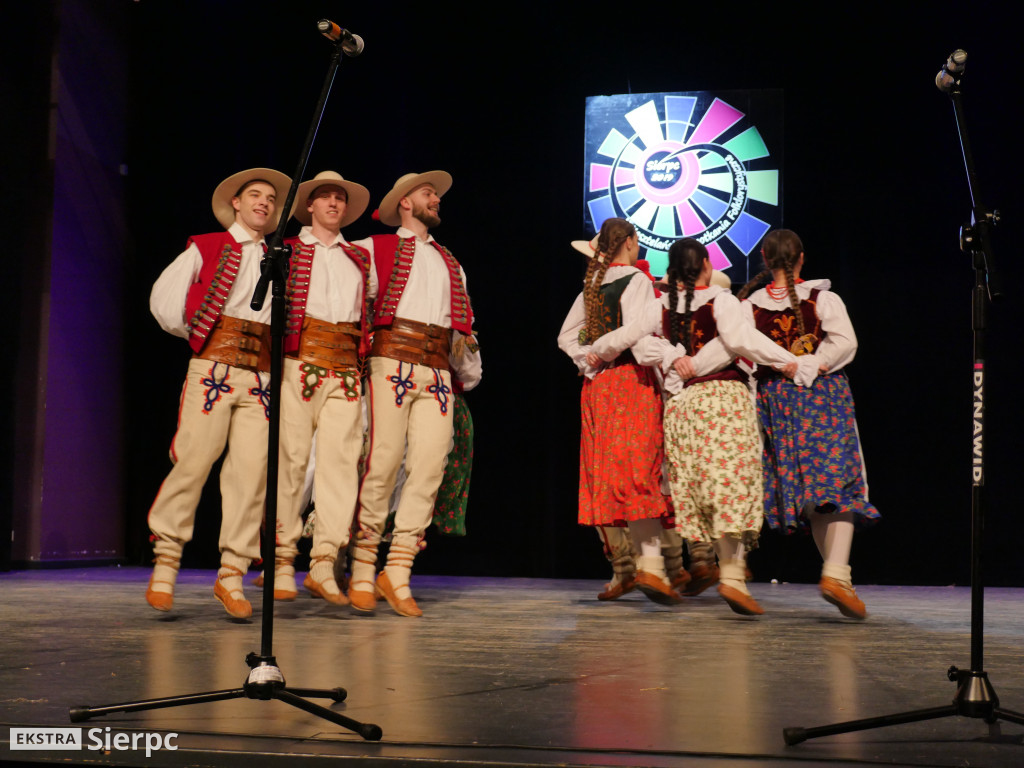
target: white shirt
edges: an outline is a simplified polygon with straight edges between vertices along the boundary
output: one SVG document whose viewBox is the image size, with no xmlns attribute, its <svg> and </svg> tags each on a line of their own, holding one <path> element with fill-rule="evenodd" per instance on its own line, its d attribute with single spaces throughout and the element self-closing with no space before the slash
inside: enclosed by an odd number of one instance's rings
<svg viewBox="0 0 1024 768">
<path fill-rule="evenodd" d="M 404 319 L 451 328 L 451 275 L 444 259 L 434 246 L 429 244 L 435 239 L 428 234 L 427 240 L 420 240 L 413 231 L 404 227 L 399 227 L 396 232 L 398 237 L 415 239 L 415 249 L 411 269 L 401 298 L 396 308 L 395 315 Z M 479 383 L 482 376 L 482 362 L 480 351 L 471 352 L 467 349 L 461 357 L 456 357 L 453 350 L 463 345 L 459 342 L 464 336 L 458 331 L 452 331 L 452 351 L 449 360 L 452 372 L 462 385 L 465 392 L 469 391 Z M 370 251 L 371 259 L 375 256 L 372 237 L 352 242 Z M 465 273 L 460 264 L 460 273 L 464 289 L 468 290 Z M 377 278 L 374 269 L 374 286 Z M 378 285 L 372 295 L 376 296 Z"/>
<path fill-rule="evenodd" d="M 299 239 L 304 245 L 313 245 L 315 249 L 310 277 L 309 291 L 306 303 L 306 315 L 331 323 L 360 322 L 363 290 L 363 277 L 360 267 L 343 251 L 342 244 L 347 242 L 340 232 L 330 243 L 322 243 L 313 235 L 311 226 L 305 226 L 300 230 Z M 377 276 L 371 260 L 369 275 L 369 297 L 374 298 L 377 292 Z"/>
<path fill-rule="evenodd" d="M 780 367 L 792 362 L 799 364 L 798 383 L 810 383 L 816 375 L 817 362 L 799 358 L 753 328 L 744 315 L 740 302 L 726 289 L 720 286 L 695 289 L 690 309 L 694 311 L 711 302 L 718 335 L 706 344 L 692 359 L 696 376 L 704 376 L 720 371 L 739 357 L 773 367 Z M 612 360 L 626 348 L 632 347 L 640 362 L 637 348 L 640 344 L 647 348 L 642 353 L 644 364 L 659 365 L 665 374 L 665 389 L 674 395 L 682 390 L 684 383 L 672 364 L 687 353 L 682 344 L 672 344 L 665 338 L 650 334 L 660 334 L 663 329 L 662 311 L 669 306 L 669 294 L 664 294 L 660 299 L 649 302 L 635 321 L 601 337 L 593 346 L 593 351 L 604 360 Z M 685 314 L 685 291 L 679 291 L 676 314 Z"/>
<path fill-rule="evenodd" d="M 186 300 L 189 288 L 197 281 L 203 262 L 198 246 L 192 243 L 161 274 L 151 290 L 150 305 L 151 312 L 163 329 L 169 333 L 188 339 L 189 332 L 185 316 Z M 238 274 L 233 282 L 222 312 L 226 316 L 270 324 L 271 302 L 269 294 L 261 310 L 257 313 L 250 308 L 250 303 L 260 276 L 260 263 L 264 257 L 263 238 L 254 241 L 244 227 L 236 222 L 226 231 L 241 245 L 241 256 Z"/>
<path fill-rule="evenodd" d="M 629 275 L 633 276 L 620 297 L 620 304 L 624 326 L 639 317 L 647 303 L 655 300 L 652 281 L 634 266 L 612 264 L 606 271 L 602 281 L 603 286 Z M 585 327 L 586 321 L 583 293 L 581 292 L 577 297 L 560 329 L 557 340 L 559 348 L 571 358 L 583 375 L 592 380 L 602 368 L 593 368 L 586 363 L 586 356 L 592 349 L 591 345 L 580 345 L 579 340 L 579 333 Z M 651 364 L 637 357 L 639 364 Z"/>
<path fill-rule="evenodd" d="M 401 238 L 415 239 L 415 252 L 406 285 L 394 315 L 409 320 L 451 328 L 451 276 L 443 257 L 430 243 L 435 239 L 430 235 L 424 240 L 419 239 L 413 231 L 401 226 L 395 233 Z M 373 238 L 367 238 L 353 243 L 367 249 L 374 256 Z M 468 295 L 465 272 L 460 267 L 460 274 Z"/>
<path fill-rule="evenodd" d="M 821 321 L 821 329 L 824 336 L 814 354 L 800 357 L 814 359 L 819 368 L 824 366 L 830 373 L 840 370 L 854 359 L 858 345 L 853 327 L 844 304 L 838 295 L 830 291 L 830 281 L 826 279 L 803 281 L 795 285 L 797 296 L 801 301 L 809 299 L 812 290 L 819 290 L 816 302 L 816 315 Z M 764 287 L 746 298 L 748 322 L 754 325 L 752 304 L 772 311 L 782 311 L 792 308 L 788 296 L 778 299 L 773 298 Z"/>
</svg>

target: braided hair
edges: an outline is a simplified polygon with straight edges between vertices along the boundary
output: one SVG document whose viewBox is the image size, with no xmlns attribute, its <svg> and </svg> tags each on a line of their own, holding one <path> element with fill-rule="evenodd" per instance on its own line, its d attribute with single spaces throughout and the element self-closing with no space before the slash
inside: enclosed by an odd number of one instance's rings
<svg viewBox="0 0 1024 768">
<path fill-rule="evenodd" d="M 692 303 L 696 282 L 708 257 L 708 252 L 705 246 L 693 238 L 687 238 L 674 242 L 668 253 L 669 265 L 664 278 L 670 287 L 669 296 L 670 323 L 668 329 L 668 339 L 673 344 L 682 343 L 688 354 L 693 354 L 690 348 L 691 336 Z M 677 322 L 676 317 L 680 282 L 685 288 L 685 300 L 683 318 Z"/>
<path fill-rule="evenodd" d="M 635 229 L 631 223 L 621 218 L 610 218 L 603 222 L 597 241 L 597 251 L 589 263 L 584 279 L 583 295 L 586 320 L 583 343 L 593 343 L 600 336 L 601 288 L 605 274 L 610 264 L 628 238 L 635 235 Z"/>
<path fill-rule="evenodd" d="M 765 265 L 767 269 L 756 276 L 743 287 L 737 296 L 741 300 L 745 298 L 763 281 L 772 275 L 772 270 L 784 270 L 788 298 L 798 326 L 800 336 L 804 336 L 806 332 L 804 321 L 795 287 L 794 268 L 804 250 L 802 242 L 796 233 L 791 230 L 781 229 L 770 232 L 762 242 L 762 251 Z"/>
</svg>

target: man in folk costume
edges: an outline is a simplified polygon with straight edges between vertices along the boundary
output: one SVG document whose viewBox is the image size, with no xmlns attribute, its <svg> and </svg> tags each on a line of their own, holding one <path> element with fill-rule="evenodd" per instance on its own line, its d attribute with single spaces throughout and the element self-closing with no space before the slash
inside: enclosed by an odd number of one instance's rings
<svg viewBox="0 0 1024 768">
<path fill-rule="evenodd" d="M 340 231 L 364 213 L 369 201 L 368 189 L 328 170 L 299 185 L 292 215 L 304 225 L 299 235 L 286 241 L 292 248 L 287 293 L 287 313 L 281 407 L 279 509 L 274 598 L 287 601 L 296 598 L 294 562 L 301 533 L 305 478 L 314 431 L 317 435 L 314 480 L 318 499 L 310 568 L 303 585 L 315 596 L 337 605 L 349 604 L 335 579 L 334 566 L 339 550 L 347 546 L 357 503 L 359 482 L 358 465 L 363 443 L 360 358 L 367 350 L 366 302 L 376 295 L 376 280 L 368 251 L 348 243 Z"/>
<path fill-rule="evenodd" d="M 465 388 L 480 379 L 479 351 L 472 333 L 473 316 L 463 270 L 449 251 L 434 240 L 428 230 L 440 224 L 439 200 L 451 186 L 451 176 L 442 170 L 402 176 L 380 204 L 378 215 L 381 223 L 399 228 L 394 235 L 375 236 L 355 243 L 370 249 L 379 283 L 374 309 L 374 337 L 369 359 L 370 439 L 366 471 L 360 491 L 357 540 L 354 548 L 349 598 L 354 609 L 365 612 L 374 611 L 377 595 L 384 597 L 398 614 L 411 617 L 423 615 L 409 589 L 411 567 L 430 521 L 452 436 L 453 412 L 453 381 L 449 355 L 456 359 Z M 377 553 L 388 515 L 389 501 L 404 453 L 407 477 L 396 514 L 386 566 L 375 580 Z"/>
<path fill-rule="evenodd" d="M 173 465 L 150 510 L 148 520 L 154 544 L 155 566 L 146 593 L 147 602 L 156 610 L 170 611 L 183 547 L 192 538 L 195 513 L 203 486 L 216 459 L 228 448 L 220 473 L 222 520 L 219 543 L 221 563 L 213 593 L 232 617 L 247 618 L 253 611 L 242 590 L 242 577 L 253 559 L 259 558 L 259 530 L 263 516 L 266 479 L 270 346 L 270 303 L 257 313 L 248 306 L 260 277 L 260 264 L 265 252 L 264 235 L 274 232 L 279 222 L 278 197 L 290 187 L 290 178 L 276 170 L 255 168 L 232 175 L 219 184 L 213 195 L 213 213 L 226 231 L 191 237 L 185 250 L 163 272 L 154 285 L 150 300 L 151 312 L 164 330 L 188 340 L 193 352 L 180 401 L 178 427 L 169 452 Z"/>
</svg>

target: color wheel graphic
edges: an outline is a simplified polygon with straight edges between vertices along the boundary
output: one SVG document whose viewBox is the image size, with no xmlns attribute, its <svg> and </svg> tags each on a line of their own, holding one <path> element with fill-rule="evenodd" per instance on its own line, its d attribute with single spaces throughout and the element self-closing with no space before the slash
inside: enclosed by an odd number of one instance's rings
<svg viewBox="0 0 1024 768">
<path fill-rule="evenodd" d="M 714 268 L 729 272 L 734 281 L 748 278 L 747 258 L 768 230 L 779 223 L 780 175 L 761 134 L 743 112 L 719 98 L 705 94 L 665 95 L 658 95 L 618 115 L 619 127 L 611 127 L 589 159 L 586 184 L 587 210 L 596 232 L 606 218 L 620 216 L 628 219 L 636 226 L 641 246 L 653 273 L 661 276 L 667 267 L 667 251 L 673 241 L 685 237 L 695 237 L 707 246 Z M 604 110 L 612 115 L 616 97 L 592 97 L 605 101 Z"/>
</svg>

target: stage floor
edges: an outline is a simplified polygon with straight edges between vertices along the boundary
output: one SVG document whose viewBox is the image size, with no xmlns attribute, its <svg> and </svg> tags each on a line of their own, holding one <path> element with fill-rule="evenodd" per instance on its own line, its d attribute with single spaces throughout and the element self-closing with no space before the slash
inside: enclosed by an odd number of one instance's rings
<svg viewBox="0 0 1024 768">
<path fill-rule="evenodd" d="M 177 750 L 41 751 L 10 751 L 10 727 L 71 727 L 67 709 L 241 687 L 247 675 L 246 655 L 261 648 L 259 589 L 246 585 L 257 614 L 250 621 L 233 621 L 212 597 L 213 571 L 185 571 L 180 576 L 174 612 L 159 614 L 143 601 L 149 569 L 107 568 L 0 573 L 0 761 L 59 761 L 67 765 L 226 766 L 356 765 L 365 766 L 712 766 L 716 768 L 847 765 L 1014 767 L 1024 765 L 1024 726 L 957 716 L 821 738 L 787 747 L 782 731 L 950 704 L 957 689 L 945 676 L 949 665 L 970 669 L 970 592 L 968 588 L 858 587 L 871 615 L 864 623 L 845 619 L 819 596 L 816 585 L 754 583 L 750 588 L 767 612 L 759 618 L 738 617 L 712 590 L 677 607 L 663 608 L 634 593 L 613 604 L 597 601 L 600 582 L 415 576 L 413 584 L 424 618 L 399 618 L 383 603 L 375 616 L 360 616 L 300 593 L 297 601 L 276 606 L 273 651 L 290 686 L 347 689 L 349 698 L 332 709 L 384 729 L 378 743 L 282 702 L 239 699 L 99 717 L 73 726 L 99 734 L 176 733 Z M 1024 589 L 991 589 L 986 591 L 985 668 L 1004 708 L 1024 712 Z"/>
</svg>

